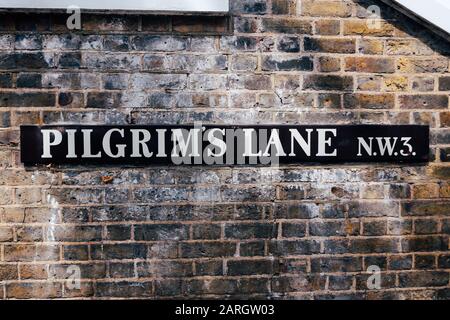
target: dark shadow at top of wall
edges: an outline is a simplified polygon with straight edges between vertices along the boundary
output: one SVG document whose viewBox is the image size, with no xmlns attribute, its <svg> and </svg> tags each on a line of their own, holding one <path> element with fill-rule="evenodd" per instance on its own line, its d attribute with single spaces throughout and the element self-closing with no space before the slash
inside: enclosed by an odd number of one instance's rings
<svg viewBox="0 0 450 320">
<path fill-rule="evenodd" d="M 67 26 L 67 21 L 71 14 L 56 12 L 6 12 L 0 12 L 0 32 L 16 32 L 67 33 L 67 32 L 80 33 L 123 33 L 136 32 L 162 34 L 184 34 L 221 35 L 233 33 L 233 25 L 231 16 L 227 15 L 195 15 L 189 14 L 185 15 L 125 14 L 115 13 L 111 14 L 89 13 L 82 13 L 81 18 L 82 25 L 81 30 L 69 30 Z"/>
</svg>

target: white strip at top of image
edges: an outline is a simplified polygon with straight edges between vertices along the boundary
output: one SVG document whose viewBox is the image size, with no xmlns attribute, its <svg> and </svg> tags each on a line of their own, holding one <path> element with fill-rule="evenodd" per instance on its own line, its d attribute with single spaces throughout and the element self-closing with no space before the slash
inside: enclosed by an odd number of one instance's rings
<svg viewBox="0 0 450 320">
<path fill-rule="evenodd" d="M 135 11 L 151 11 L 174 12 L 201 12 L 222 13 L 229 12 L 229 0 L 107 0 L 109 1 L 101 0 L 0 0 L 0 8 L 31 9 L 66 9 L 72 7 L 77 7 L 81 9 L 92 10 L 112 10 Z"/>
<path fill-rule="evenodd" d="M 450 33 L 450 0 L 394 0 L 416 14 L 440 28 Z"/>
</svg>

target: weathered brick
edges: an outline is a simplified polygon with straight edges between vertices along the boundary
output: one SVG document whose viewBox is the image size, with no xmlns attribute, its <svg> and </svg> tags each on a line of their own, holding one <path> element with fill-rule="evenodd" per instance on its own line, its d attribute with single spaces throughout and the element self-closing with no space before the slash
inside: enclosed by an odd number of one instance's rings
<svg viewBox="0 0 450 320">
<path fill-rule="evenodd" d="M 320 108 L 341 109 L 342 107 L 342 95 L 334 93 L 320 93 L 318 96 L 318 107 Z"/>
<path fill-rule="evenodd" d="M 362 259 L 355 257 L 324 257 L 322 258 L 315 258 L 311 259 L 311 272 L 316 273 L 323 273 L 346 272 L 356 272 L 362 270 Z"/>
<path fill-rule="evenodd" d="M 0 88 L 11 88 L 13 84 L 12 74 L 6 73 L 1 73 L 0 76 Z M 19 87 L 19 84 L 18 85 Z"/>
<path fill-rule="evenodd" d="M 271 241 L 269 245 L 269 253 L 276 256 L 285 255 L 307 255 L 317 253 L 320 251 L 320 243 L 315 240 L 295 240 L 291 241 L 287 240 L 281 241 Z"/>
<path fill-rule="evenodd" d="M 389 188 L 389 197 L 392 199 L 409 199 L 411 196 L 411 190 L 410 185 L 406 184 L 391 184 Z"/>
<path fill-rule="evenodd" d="M 133 263 L 110 263 L 109 266 L 109 273 L 112 278 L 134 278 L 135 276 L 135 264 Z"/>
<path fill-rule="evenodd" d="M 256 51 L 261 40 L 259 38 L 246 36 L 229 36 L 227 37 L 222 37 L 220 41 L 220 46 L 222 50 L 234 52 L 235 51 Z"/>
<path fill-rule="evenodd" d="M 384 50 L 384 43 L 382 40 L 376 39 L 366 39 L 362 38 L 359 42 L 357 51 L 362 54 L 371 54 L 378 55 L 383 54 Z"/>
<path fill-rule="evenodd" d="M 259 256 L 264 256 L 265 254 L 265 241 L 263 240 L 257 240 L 259 241 L 254 241 L 242 243 L 240 243 L 239 248 L 239 250 L 240 256 L 244 257 Z"/>
<path fill-rule="evenodd" d="M 411 255 L 405 256 L 394 255 L 389 257 L 389 269 L 392 270 L 407 270 L 412 269 L 413 258 Z"/>
<path fill-rule="evenodd" d="M 142 21 L 142 31 L 151 32 L 169 32 L 171 27 L 171 22 L 170 17 L 166 16 L 145 16 L 145 15 L 141 17 Z"/>
<path fill-rule="evenodd" d="M 229 260 L 227 263 L 227 271 L 228 275 L 234 276 L 241 275 L 248 275 L 269 274 L 273 274 L 274 270 L 273 260 Z"/>
<path fill-rule="evenodd" d="M 13 237 L 13 229 L 10 227 L 0 227 L 0 242 L 12 242 L 14 238 Z"/>
<path fill-rule="evenodd" d="M 95 292 L 98 297 L 120 297 L 124 298 L 141 297 L 149 297 L 153 296 L 153 289 L 152 282 L 131 282 L 126 281 L 122 282 L 100 282 L 96 283 L 96 287 Z"/>
<path fill-rule="evenodd" d="M 135 226 L 134 235 L 135 239 L 141 241 L 154 241 L 179 240 L 183 240 L 188 239 L 188 232 L 189 230 L 187 225 L 174 224 L 162 225 L 156 224 L 154 225 L 141 225 Z"/>
<path fill-rule="evenodd" d="M 140 64 L 141 56 L 133 54 L 117 53 L 92 53 L 92 52 L 88 54 L 83 52 L 81 59 L 81 67 L 89 69 L 108 70 L 136 70 L 140 68 Z"/>
<path fill-rule="evenodd" d="M 278 44 L 277 47 L 279 51 L 291 53 L 300 52 L 300 38 L 296 36 L 284 36 L 278 40 Z"/>
<path fill-rule="evenodd" d="M 447 109 L 449 105 L 449 101 L 448 96 L 444 95 L 403 95 L 399 97 L 400 107 L 406 109 Z"/>
<path fill-rule="evenodd" d="M 186 50 L 188 44 L 187 39 L 188 38 L 180 37 L 156 36 L 150 35 L 145 36 L 138 36 L 134 37 L 131 41 L 132 48 L 139 51 L 179 51 Z"/>
<path fill-rule="evenodd" d="M 334 17 L 349 17 L 352 12 L 352 5 L 350 2 L 336 1 L 314 1 L 308 0 L 302 2 L 302 14 L 308 16 L 314 16 L 325 17 L 329 16 Z"/>
<path fill-rule="evenodd" d="M 425 255 L 415 255 L 414 268 L 417 269 L 434 269 L 436 265 L 436 258 L 435 256 Z"/>
<path fill-rule="evenodd" d="M 387 234 L 392 235 L 408 235 L 412 233 L 412 230 L 413 224 L 411 220 L 389 220 L 388 223 L 387 230 Z"/>
<path fill-rule="evenodd" d="M 348 76 L 342 76 L 344 77 L 332 75 L 309 75 L 304 77 L 304 82 L 303 89 L 322 90 L 345 91 L 349 91 L 353 90 L 353 78 Z"/>
<path fill-rule="evenodd" d="M 20 278 L 25 280 L 44 280 L 49 279 L 48 266 L 47 264 L 22 264 L 20 265 L 19 266 L 19 270 Z"/>
<path fill-rule="evenodd" d="M 146 258 L 148 249 L 146 245 L 139 243 L 134 244 L 116 244 L 94 245 L 91 246 L 91 258 L 95 260 L 102 260 L 117 259 L 119 260 L 124 259 L 133 259 Z"/>
<path fill-rule="evenodd" d="M 272 32 L 294 34 L 312 34 L 312 23 L 308 21 L 298 19 L 288 18 L 264 18 L 262 21 L 262 25 L 263 31 L 268 32 Z"/>
<path fill-rule="evenodd" d="M 266 238 L 276 238 L 277 234 L 277 230 L 278 226 L 276 224 L 268 223 L 257 223 L 247 224 L 241 223 L 243 224 L 231 224 L 225 226 L 225 237 L 229 239 L 243 239 Z"/>
<path fill-rule="evenodd" d="M 15 232 L 16 234 L 16 238 L 18 242 L 38 242 L 43 241 L 43 231 L 42 227 L 36 226 L 38 227 L 30 226 L 22 226 L 20 227 L 16 227 Z"/>
<path fill-rule="evenodd" d="M 211 276 L 218 275 L 222 275 L 223 273 L 223 265 L 222 261 L 197 261 L 199 262 L 195 262 L 195 265 L 196 275 L 202 276 L 206 276 L 210 275 Z"/>
<path fill-rule="evenodd" d="M 11 283 L 6 286 L 6 294 L 7 298 L 22 299 L 41 299 L 62 298 L 62 288 L 61 283 L 52 282 L 40 283 L 28 283 L 25 282 L 21 283 Z"/>
<path fill-rule="evenodd" d="M 399 274 L 399 286 L 403 288 L 408 287 L 424 287 L 443 286 L 448 285 L 449 281 L 449 272 L 442 272 L 434 271 L 432 272 L 413 272 L 403 273 Z"/>
<path fill-rule="evenodd" d="M 402 205 L 402 216 L 421 216 L 442 215 L 449 215 L 448 208 L 449 203 L 444 201 L 415 201 L 411 202 L 407 202 Z"/>
<path fill-rule="evenodd" d="M 133 193 L 135 201 L 140 202 L 155 202 L 153 203 L 160 202 L 173 202 L 187 200 L 188 198 L 188 192 L 187 188 L 179 187 L 175 188 L 167 187 L 162 187 L 158 188 L 154 187 L 142 189 L 135 189 Z"/>
<path fill-rule="evenodd" d="M 437 178 L 444 179 L 448 179 L 449 176 L 450 178 L 450 167 L 446 166 L 437 166 L 433 168 L 432 175 L 433 176 Z"/>
<path fill-rule="evenodd" d="M 434 91 L 435 83 L 434 79 L 433 78 L 425 77 L 415 77 L 412 81 L 412 87 L 413 91 L 424 92 Z"/>
<path fill-rule="evenodd" d="M 439 196 L 439 185 L 437 184 L 427 183 L 429 184 L 415 184 L 413 187 L 413 197 L 416 199 L 423 199 L 438 198 Z"/>
<path fill-rule="evenodd" d="M 82 26 L 83 30 L 92 31 L 114 31 L 118 32 L 129 31 L 136 31 L 138 28 L 138 17 L 135 15 L 106 15 L 90 14 L 86 14 Z"/>
<path fill-rule="evenodd" d="M 417 252 L 438 251 L 446 251 L 448 248 L 448 240 L 446 237 L 438 236 L 423 236 L 419 237 L 404 239 L 402 241 L 402 250 L 405 252 Z"/>
<path fill-rule="evenodd" d="M 303 275 L 300 275 L 288 277 L 289 276 L 274 277 L 271 282 L 273 291 L 281 293 L 290 292 L 294 292 L 298 291 L 302 292 L 315 291 L 323 290 L 325 287 L 326 279 L 327 278 L 318 274 L 307 274 Z"/>
<path fill-rule="evenodd" d="M 398 252 L 399 243 L 396 239 L 374 238 L 368 239 L 355 239 L 350 242 L 349 248 L 350 252 L 355 253 L 375 253 Z"/>
<path fill-rule="evenodd" d="M 183 16 L 175 16 L 172 20 L 172 30 L 175 32 L 193 34 L 197 33 L 208 34 L 217 34 L 221 35 L 227 32 L 229 28 L 229 24 L 228 17 L 211 17 L 193 16 L 189 17 Z"/>
<path fill-rule="evenodd" d="M 392 25 L 386 22 L 382 21 L 379 26 L 373 27 L 366 22 L 368 21 L 364 19 L 362 20 L 348 20 L 344 21 L 344 35 L 354 35 L 371 36 L 390 37 L 394 35 L 395 29 Z"/>
<path fill-rule="evenodd" d="M 239 202 L 249 202 L 257 200 L 262 201 L 270 201 L 275 198 L 275 190 L 273 187 L 269 187 L 255 188 L 255 187 L 243 189 L 242 188 L 226 187 L 222 187 L 222 198 L 224 201 Z"/>
<path fill-rule="evenodd" d="M 262 65 L 262 69 L 265 71 L 313 71 L 313 60 L 309 57 L 291 58 L 287 58 L 283 56 L 268 56 L 263 58 Z"/>
<path fill-rule="evenodd" d="M 286 238 L 301 238 L 305 236 L 306 234 L 306 225 L 303 223 L 283 223 L 282 226 L 282 236 Z"/>
<path fill-rule="evenodd" d="M 192 262 L 176 261 L 163 261 L 159 262 L 148 262 L 138 263 L 136 268 L 138 276 L 146 278 L 149 277 L 188 277 L 193 275 L 193 266 Z"/>
<path fill-rule="evenodd" d="M 299 185 L 300 186 L 295 185 L 293 186 L 282 186 L 279 191 L 279 195 L 278 196 L 280 200 L 301 200 L 306 199 L 306 190 L 305 186 Z"/>
<path fill-rule="evenodd" d="M 197 242 L 193 243 L 181 243 L 181 256 L 187 258 L 212 257 L 224 257 L 233 256 L 236 252 L 236 244 L 228 242 Z"/>
<path fill-rule="evenodd" d="M 450 91 L 450 77 L 443 77 L 439 78 L 439 90 L 442 91 Z"/>
<path fill-rule="evenodd" d="M 0 278 L 4 281 L 17 280 L 18 278 L 18 267 L 17 265 L 9 264 L 0 264 Z"/>
<path fill-rule="evenodd" d="M 444 162 L 450 162 L 450 148 L 441 148 L 440 150 L 440 154 L 439 156 L 441 161 Z"/>
<path fill-rule="evenodd" d="M 4 93 L 0 93 L 0 107 L 50 107 L 55 106 L 56 100 L 55 94 L 53 93 L 30 92 L 24 93 L 8 93 L 2 92 Z"/>
<path fill-rule="evenodd" d="M 340 71 L 341 67 L 341 63 L 339 58 L 335 58 L 327 56 L 323 56 L 318 58 L 318 70 L 321 72 L 335 72 Z"/>
<path fill-rule="evenodd" d="M 183 286 L 183 282 L 180 278 L 179 280 L 156 280 L 154 284 L 155 292 L 156 296 L 171 296 L 171 297 L 180 295 L 182 294 Z"/>
<path fill-rule="evenodd" d="M 216 239 L 220 239 L 221 235 L 221 229 L 222 229 L 221 225 L 211 224 L 203 224 L 201 225 L 195 225 L 192 227 L 193 239 L 212 239 L 210 240 Z"/>
<path fill-rule="evenodd" d="M 102 236 L 101 237 L 102 232 L 101 227 L 97 226 L 86 226 L 76 227 L 70 226 L 60 225 L 49 228 L 46 233 L 47 240 L 52 241 L 75 242 L 86 242 L 97 241 L 101 240 Z"/>
<path fill-rule="evenodd" d="M 211 281 L 199 280 L 193 280 L 186 283 L 186 289 L 187 293 L 192 294 L 232 294 L 237 292 L 238 288 L 238 282 L 235 280 L 230 280 L 216 279 Z"/>
<path fill-rule="evenodd" d="M 344 108 L 348 108 L 350 109 L 354 108 L 359 109 L 395 109 L 395 96 L 392 94 L 361 94 L 344 94 Z"/>
<path fill-rule="evenodd" d="M 246 55 L 236 55 L 238 56 L 233 56 L 232 64 L 231 66 L 234 71 L 253 71 L 257 69 L 258 64 L 258 60 L 256 56 Z"/>
<path fill-rule="evenodd" d="M 395 64 L 395 60 L 387 58 L 381 58 L 363 57 L 365 58 L 357 57 L 351 57 L 345 59 L 345 70 L 352 72 L 379 73 L 394 73 L 396 69 Z"/>
<path fill-rule="evenodd" d="M 88 260 L 89 256 L 88 247 L 87 245 L 67 245 L 63 247 L 63 254 L 64 260 L 68 260 L 81 261 Z"/>
<path fill-rule="evenodd" d="M 0 53 L 0 69 L 10 70 L 11 69 L 44 69 L 50 67 L 52 62 L 51 57 L 46 56 L 42 53 L 16 53 L 10 54 Z"/>
<path fill-rule="evenodd" d="M 414 221 L 414 230 L 415 234 L 417 234 L 422 235 L 420 234 L 428 235 L 438 233 L 439 228 L 438 223 L 438 221 L 430 219 L 419 219 Z"/>
<path fill-rule="evenodd" d="M 446 59 L 435 58 L 429 59 L 431 58 L 409 58 L 403 57 L 398 59 L 397 66 L 397 70 L 401 72 L 410 73 L 443 73 L 447 72 L 449 67 Z"/>
<path fill-rule="evenodd" d="M 315 33 L 319 35 L 336 35 L 340 34 L 340 21 L 338 20 L 319 20 L 315 22 Z"/>
<path fill-rule="evenodd" d="M 365 268 L 369 268 L 371 266 L 376 266 L 380 268 L 382 270 L 387 270 L 387 268 L 388 258 L 385 256 L 367 256 L 362 260 L 364 260 L 364 264 Z"/>
<path fill-rule="evenodd" d="M 385 77 L 383 85 L 384 85 L 384 90 L 389 91 L 387 92 L 392 92 L 407 91 L 408 87 L 408 78 L 401 76 L 393 76 L 389 77 Z"/>
<path fill-rule="evenodd" d="M 380 202 L 353 202 L 349 204 L 349 217 L 378 217 L 382 216 L 399 217 L 399 206 L 397 202 L 391 201 L 384 201 Z"/>
<path fill-rule="evenodd" d="M 230 2 L 231 7 L 231 11 L 234 13 L 241 14 L 265 14 L 267 11 L 267 5 L 266 0 L 248 0 L 238 1 L 234 0 Z"/>
<path fill-rule="evenodd" d="M 359 223 L 350 221 L 344 222 L 336 222 L 327 221 L 323 222 L 310 222 L 309 227 L 309 234 L 313 236 L 337 236 L 358 235 L 359 233 Z"/>
<path fill-rule="evenodd" d="M 432 54 L 432 50 L 426 45 L 421 42 L 414 40 L 406 40 L 403 39 L 399 40 L 388 40 L 386 43 L 386 53 L 390 55 L 428 55 Z"/>
<path fill-rule="evenodd" d="M 442 255 L 438 257 L 438 262 L 439 268 L 448 269 L 450 266 L 450 255 L 446 254 L 448 255 Z"/>
<path fill-rule="evenodd" d="M 40 245 L 25 244 L 21 245 L 4 245 L 4 253 L 5 261 L 51 261 L 49 260 L 55 261 L 59 260 L 59 247 L 55 245 Z"/>
<path fill-rule="evenodd" d="M 362 234 L 365 236 L 381 236 L 386 235 L 387 231 L 387 225 L 386 221 L 365 221 L 367 222 L 363 222 L 363 230 Z"/>
<path fill-rule="evenodd" d="M 234 25 L 235 31 L 243 33 L 254 33 L 258 31 L 259 25 L 259 19 L 258 19 L 251 17 L 235 17 L 234 20 Z"/>
<path fill-rule="evenodd" d="M 272 13 L 274 14 L 287 15 L 291 14 L 295 14 L 297 9 L 297 2 L 294 0 L 273 0 L 272 3 Z"/>
<path fill-rule="evenodd" d="M 22 73 L 17 76 L 16 83 L 17 87 L 24 88 L 40 88 L 42 84 L 42 75 L 38 73 Z"/>
<path fill-rule="evenodd" d="M 304 40 L 304 47 L 305 51 L 315 52 L 338 53 L 355 53 L 356 45 L 355 40 L 339 39 L 329 38 L 331 39 L 323 38 L 312 38 L 306 37 Z"/>
<path fill-rule="evenodd" d="M 329 290 L 348 290 L 352 288 L 353 284 L 353 277 L 350 275 L 330 275 L 328 278 L 328 286 Z"/>
</svg>

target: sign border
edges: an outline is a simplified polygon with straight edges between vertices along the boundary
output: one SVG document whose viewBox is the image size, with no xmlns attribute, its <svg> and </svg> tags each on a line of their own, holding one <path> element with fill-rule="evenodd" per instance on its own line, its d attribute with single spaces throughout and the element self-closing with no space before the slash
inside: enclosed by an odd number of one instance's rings
<svg viewBox="0 0 450 320">
<path fill-rule="evenodd" d="M 294 158 L 284 157 L 280 158 L 280 165 L 325 164 L 355 164 L 371 163 L 375 164 L 386 163 L 409 163 L 413 164 L 428 163 L 430 160 L 429 152 L 430 138 L 430 126 L 426 125 L 308 125 L 299 124 L 269 125 L 234 125 L 212 124 L 203 124 L 202 126 L 209 128 L 238 129 L 252 128 L 255 129 L 285 129 L 290 128 L 335 129 L 343 128 L 349 132 L 356 131 L 363 132 L 365 128 L 374 128 L 383 132 L 390 127 L 394 128 L 396 132 L 392 133 L 392 137 L 402 137 L 398 132 L 403 128 L 420 130 L 427 133 L 420 141 L 419 146 L 420 154 L 402 158 L 392 159 L 393 156 L 385 155 L 379 155 L 374 158 L 367 156 L 358 159 L 346 156 L 330 157 L 318 159 L 314 156 L 306 160 L 299 160 L 300 155 Z M 85 159 L 81 158 L 50 161 L 34 160 L 26 161 L 32 157 L 26 155 L 24 146 L 35 149 L 34 152 L 39 153 L 40 148 L 39 144 L 28 143 L 33 137 L 30 132 L 34 129 L 87 129 L 95 128 L 110 129 L 169 129 L 173 128 L 182 129 L 193 129 L 196 125 L 179 124 L 181 125 L 147 125 L 143 124 L 137 125 L 79 125 L 62 124 L 60 125 L 24 125 L 20 126 L 21 160 L 26 166 L 47 165 L 72 165 L 74 166 L 85 165 L 128 166 L 180 166 L 170 162 L 171 157 L 158 159 L 151 163 L 150 158 L 134 159 L 132 163 L 128 157 L 119 159 L 108 159 L 105 156 L 100 159 Z M 353 145 L 347 141 L 352 135 L 344 135 L 336 142 L 347 151 L 354 149 Z M 236 166 L 248 166 L 253 164 L 243 164 L 239 163 L 229 164 L 225 163 L 223 164 L 214 164 L 211 166 L 221 166 L 225 167 Z M 205 164 L 184 164 L 187 166 L 208 166 Z M 255 164 L 252 166 L 269 166 L 271 165 Z M 166 137 L 166 142 L 170 143 L 171 139 Z M 30 133 L 25 137 L 27 129 Z M 353 137 L 359 137 L 358 132 Z M 375 130 L 374 137 L 377 137 L 376 132 Z M 415 133 L 416 138 L 419 133 Z M 405 137 L 409 137 L 406 133 Z"/>
</svg>

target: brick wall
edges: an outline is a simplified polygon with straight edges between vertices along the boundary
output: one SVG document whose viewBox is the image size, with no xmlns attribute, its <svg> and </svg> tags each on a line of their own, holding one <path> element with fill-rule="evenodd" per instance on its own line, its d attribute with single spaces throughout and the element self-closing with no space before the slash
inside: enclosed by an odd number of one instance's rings
<svg viewBox="0 0 450 320">
<path fill-rule="evenodd" d="M 450 295 L 449 275 L 450 191 L 450 116 L 449 103 L 450 81 L 449 62 L 450 44 L 378 1 L 232 0 L 232 18 L 222 17 L 107 15 L 82 14 L 83 30 L 70 33 L 65 26 L 66 14 L 1 13 L 0 26 L 0 298 L 209 298 L 390 299 L 448 299 Z M 72 166 L 23 168 L 19 158 L 19 126 L 23 124 L 177 124 L 198 121 L 213 124 L 429 124 L 431 128 L 431 163 L 422 166 L 384 165 L 295 166 L 275 168 L 227 167 L 96 167 Z M 366 282 L 371 264 L 382 269 L 382 290 L 368 290 Z M 376 29 L 367 26 L 367 6 L 380 5 L 383 19 Z M 73 274 L 71 266 L 78 266 L 82 277 L 80 290 L 70 288 L 65 279 Z"/>
</svg>

